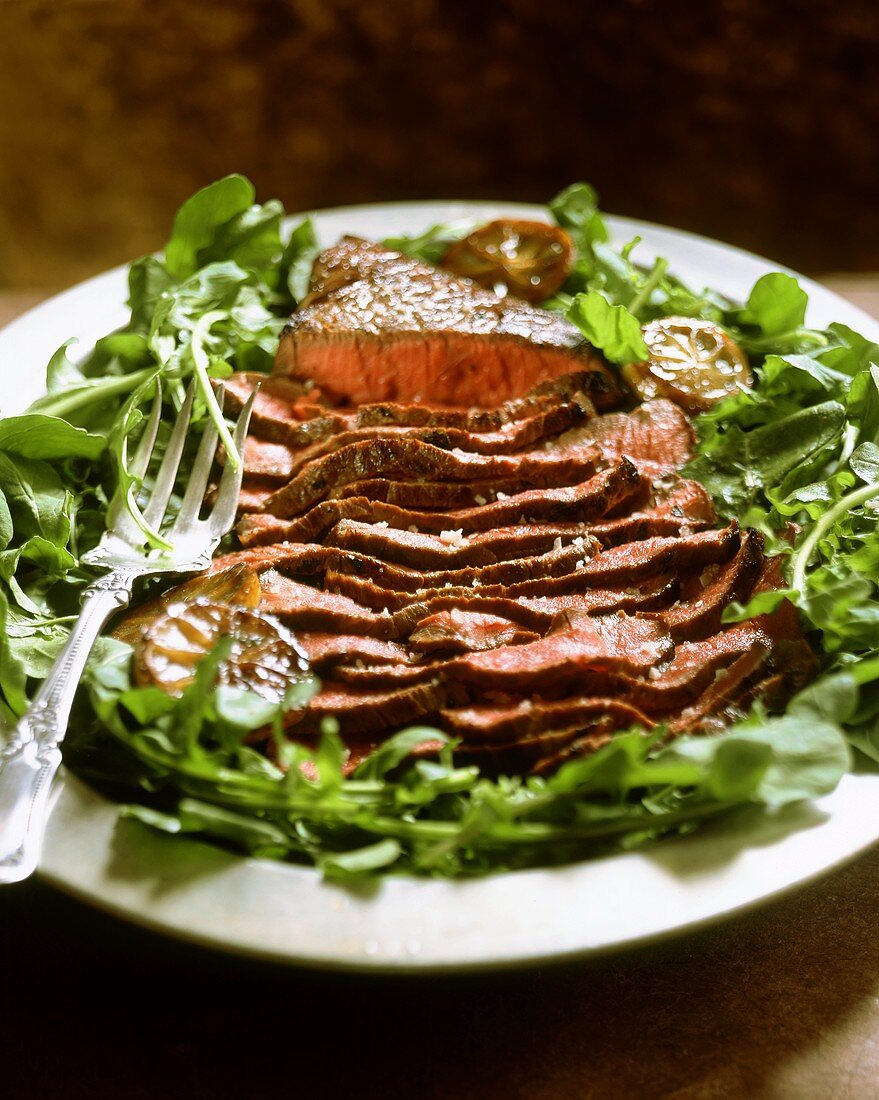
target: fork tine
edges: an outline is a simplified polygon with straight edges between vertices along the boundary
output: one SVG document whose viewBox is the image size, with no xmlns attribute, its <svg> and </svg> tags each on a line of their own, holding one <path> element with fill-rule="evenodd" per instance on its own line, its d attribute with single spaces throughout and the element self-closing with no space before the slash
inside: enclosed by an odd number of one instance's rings
<svg viewBox="0 0 879 1100">
<path fill-rule="evenodd" d="M 202 505 L 213 463 L 218 437 L 218 432 L 212 421 L 204 429 L 177 518 L 171 530 L 170 537 L 184 533 L 184 529 L 197 519 Z M 221 383 L 215 390 L 217 403 L 221 412 L 223 411 L 225 391 Z"/>
<path fill-rule="evenodd" d="M 128 471 L 140 481 L 147 471 L 157 435 L 162 413 L 162 391 L 161 380 L 156 377 L 156 391 L 150 415 L 134 456 L 128 463 Z M 115 498 L 108 509 L 106 520 L 107 528 L 115 531 L 119 534 L 135 537 L 138 529 L 130 518 L 125 501 L 117 493 Z"/>
<path fill-rule="evenodd" d="M 220 481 L 215 505 L 208 521 L 211 535 L 216 538 L 226 534 L 232 527 L 236 512 L 239 492 L 244 470 L 243 453 L 253 407 L 259 388 L 258 383 L 253 389 L 247 402 L 238 417 L 233 436 L 234 444 L 242 460 L 237 470 L 233 469 L 232 464 L 227 462 Z"/>
<path fill-rule="evenodd" d="M 178 415 L 161 464 L 156 476 L 154 487 L 147 507 L 143 514 L 145 522 L 152 527 L 158 527 L 161 521 L 173 490 L 191 418 L 191 413 L 195 392 L 194 381 L 189 388 Z"/>
<path fill-rule="evenodd" d="M 129 465 L 129 470 L 137 479 L 142 479 L 146 473 L 155 443 L 161 418 L 162 408 L 162 391 L 161 380 L 156 378 L 156 392 L 147 426 L 139 442 L 137 450 L 133 459 Z"/>
</svg>

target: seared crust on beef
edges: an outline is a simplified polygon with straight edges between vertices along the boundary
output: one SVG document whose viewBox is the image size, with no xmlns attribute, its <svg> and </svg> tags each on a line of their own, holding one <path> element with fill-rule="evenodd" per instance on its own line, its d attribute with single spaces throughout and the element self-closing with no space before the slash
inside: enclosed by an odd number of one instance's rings
<svg viewBox="0 0 879 1100">
<path fill-rule="evenodd" d="M 509 493 L 486 489 L 491 496 L 480 497 L 480 483 L 455 487 L 442 483 L 416 483 L 430 507 L 442 509 L 447 504 L 453 509 L 427 512 L 372 498 L 354 496 L 321 502 L 296 520 L 288 521 L 261 515 L 245 516 L 238 526 L 239 537 L 244 545 L 318 539 L 343 519 L 359 519 L 382 523 L 397 529 L 411 529 L 437 534 L 450 530 L 460 530 L 466 534 L 522 523 L 553 522 L 592 523 L 633 497 L 642 488 L 643 480 L 631 463 L 626 458 L 576 484 L 549 490 L 527 490 Z M 460 489 L 468 503 L 466 507 L 456 508 L 449 488 Z M 399 490 L 401 483 L 385 483 Z"/>
<path fill-rule="evenodd" d="M 535 736 L 545 729 L 579 730 L 595 719 L 611 714 L 620 719 L 620 724 L 651 728 L 653 722 L 643 711 L 617 698 L 580 696 L 575 695 L 564 699 L 540 701 L 520 700 L 511 704 L 485 704 L 444 710 L 440 716 L 446 730 L 469 741 L 503 741 L 515 738 Z"/>
<path fill-rule="evenodd" d="M 247 475 L 282 481 L 289 480 L 308 463 L 354 443 L 368 443 L 375 440 L 404 438 L 418 440 L 446 450 L 457 450 L 487 455 L 513 454 L 544 439 L 554 436 L 587 418 L 588 413 L 581 404 L 570 402 L 506 425 L 507 430 L 477 433 L 458 428 L 434 427 L 363 427 L 336 431 L 333 417 L 304 422 L 298 430 L 300 434 L 280 441 L 250 437 L 247 441 L 244 454 L 244 468 Z M 305 435 L 317 437 L 313 443 Z"/>
<path fill-rule="evenodd" d="M 499 455 L 485 456 L 459 451 L 447 451 L 419 440 L 404 437 L 372 440 L 349 444 L 306 465 L 289 482 L 266 501 L 264 509 L 283 518 L 300 515 L 318 502 L 337 493 L 352 483 L 360 485 L 355 495 L 373 495 L 364 491 L 363 486 L 369 479 L 414 477 L 424 482 L 490 483 L 511 491 L 524 487 L 551 488 L 589 478 L 597 469 L 597 454 L 594 448 L 572 447 L 564 451 L 531 451 L 515 456 Z"/>
<path fill-rule="evenodd" d="M 615 494 L 619 505 L 632 498 L 640 486 L 640 478 L 629 479 L 630 464 L 624 459 L 621 465 L 602 472 L 589 481 L 573 488 L 519 494 L 478 507 L 446 512 L 428 512 L 403 508 L 360 496 L 323 501 L 297 520 L 286 521 L 264 514 L 245 515 L 238 525 L 239 540 L 245 547 L 329 538 L 334 544 L 393 560 L 421 559 L 445 532 L 460 532 L 477 554 L 490 553 L 499 561 L 513 547 L 537 546 L 560 537 L 565 542 L 588 533 L 606 547 L 658 535 L 677 535 L 684 528 L 697 531 L 714 522 L 714 511 L 708 494 L 693 482 L 681 481 L 668 496 L 655 505 L 614 519 L 591 522 L 594 515 L 605 514 Z"/>
</svg>

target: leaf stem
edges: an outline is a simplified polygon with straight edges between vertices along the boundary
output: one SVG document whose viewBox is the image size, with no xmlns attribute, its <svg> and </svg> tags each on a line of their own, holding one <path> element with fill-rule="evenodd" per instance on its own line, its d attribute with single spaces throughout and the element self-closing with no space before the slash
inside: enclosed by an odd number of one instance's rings
<svg viewBox="0 0 879 1100">
<path fill-rule="evenodd" d="M 827 533 L 848 511 L 865 503 L 879 494 L 879 481 L 868 484 L 844 496 L 817 521 L 800 547 L 794 554 L 792 560 L 792 578 L 791 587 L 801 595 L 805 595 L 806 570 L 810 560 L 819 542 Z"/>
<path fill-rule="evenodd" d="M 648 303 L 650 296 L 665 274 L 668 267 L 668 260 L 664 258 L 658 258 L 638 293 L 628 306 L 629 312 L 637 316 L 640 309 Z"/>
<path fill-rule="evenodd" d="M 215 426 L 226 452 L 227 460 L 234 470 L 238 471 L 242 460 L 219 406 L 208 375 L 209 359 L 204 347 L 204 341 L 212 325 L 225 316 L 223 312 L 214 310 L 204 314 L 195 325 L 192 332 L 190 348 L 194 365 L 194 372 L 209 415 Z"/>
<path fill-rule="evenodd" d="M 573 842 L 612 836 L 631 831 L 663 829 L 694 820 L 719 814 L 733 808 L 737 804 L 722 802 L 704 802 L 695 806 L 654 815 L 623 813 L 618 817 L 580 824 L 567 825 L 539 822 L 496 821 L 486 826 L 485 831 L 469 840 L 485 846 L 511 844 L 556 843 Z M 379 816 L 357 818 L 355 824 L 366 831 L 396 837 L 397 839 L 450 841 L 455 839 L 462 830 L 460 822 L 433 820 L 408 821 Z"/>
<path fill-rule="evenodd" d="M 786 353 L 782 349 L 785 341 L 800 342 L 807 338 L 812 342 L 814 347 L 826 347 L 830 342 L 823 333 L 818 330 L 802 327 L 783 332 L 759 337 L 741 337 L 739 342 L 744 346 L 747 351 L 760 353 L 766 351 L 782 355 Z"/>
</svg>

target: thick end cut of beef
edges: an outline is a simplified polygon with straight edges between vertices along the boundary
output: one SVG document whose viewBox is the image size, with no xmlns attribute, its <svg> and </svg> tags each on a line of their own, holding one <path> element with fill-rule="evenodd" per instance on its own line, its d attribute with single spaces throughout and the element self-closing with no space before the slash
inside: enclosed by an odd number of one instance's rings
<svg viewBox="0 0 879 1100">
<path fill-rule="evenodd" d="M 563 317 L 511 297 L 501 297 L 472 283 L 374 243 L 347 239 L 318 256 L 313 273 L 311 294 L 292 316 L 282 336 L 276 359 L 275 374 L 312 383 L 337 403 L 353 405 L 371 402 L 428 402 L 439 405 L 488 407 L 524 394 L 537 384 L 578 369 L 595 376 L 591 396 L 600 409 L 619 403 L 621 389 L 597 352 L 585 342 L 580 331 Z"/>
</svg>

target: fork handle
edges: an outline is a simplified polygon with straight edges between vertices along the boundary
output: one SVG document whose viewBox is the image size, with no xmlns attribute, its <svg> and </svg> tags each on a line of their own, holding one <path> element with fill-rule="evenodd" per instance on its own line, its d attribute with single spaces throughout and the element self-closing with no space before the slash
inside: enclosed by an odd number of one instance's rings
<svg viewBox="0 0 879 1100">
<path fill-rule="evenodd" d="M 135 573 L 117 569 L 100 578 L 84 591 L 80 614 L 52 669 L 0 752 L 0 884 L 16 882 L 28 877 L 37 866 L 40 856 L 52 783 L 61 761 L 60 745 L 65 735 L 75 694 L 94 644 L 111 615 L 129 604 Z"/>
</svg>

